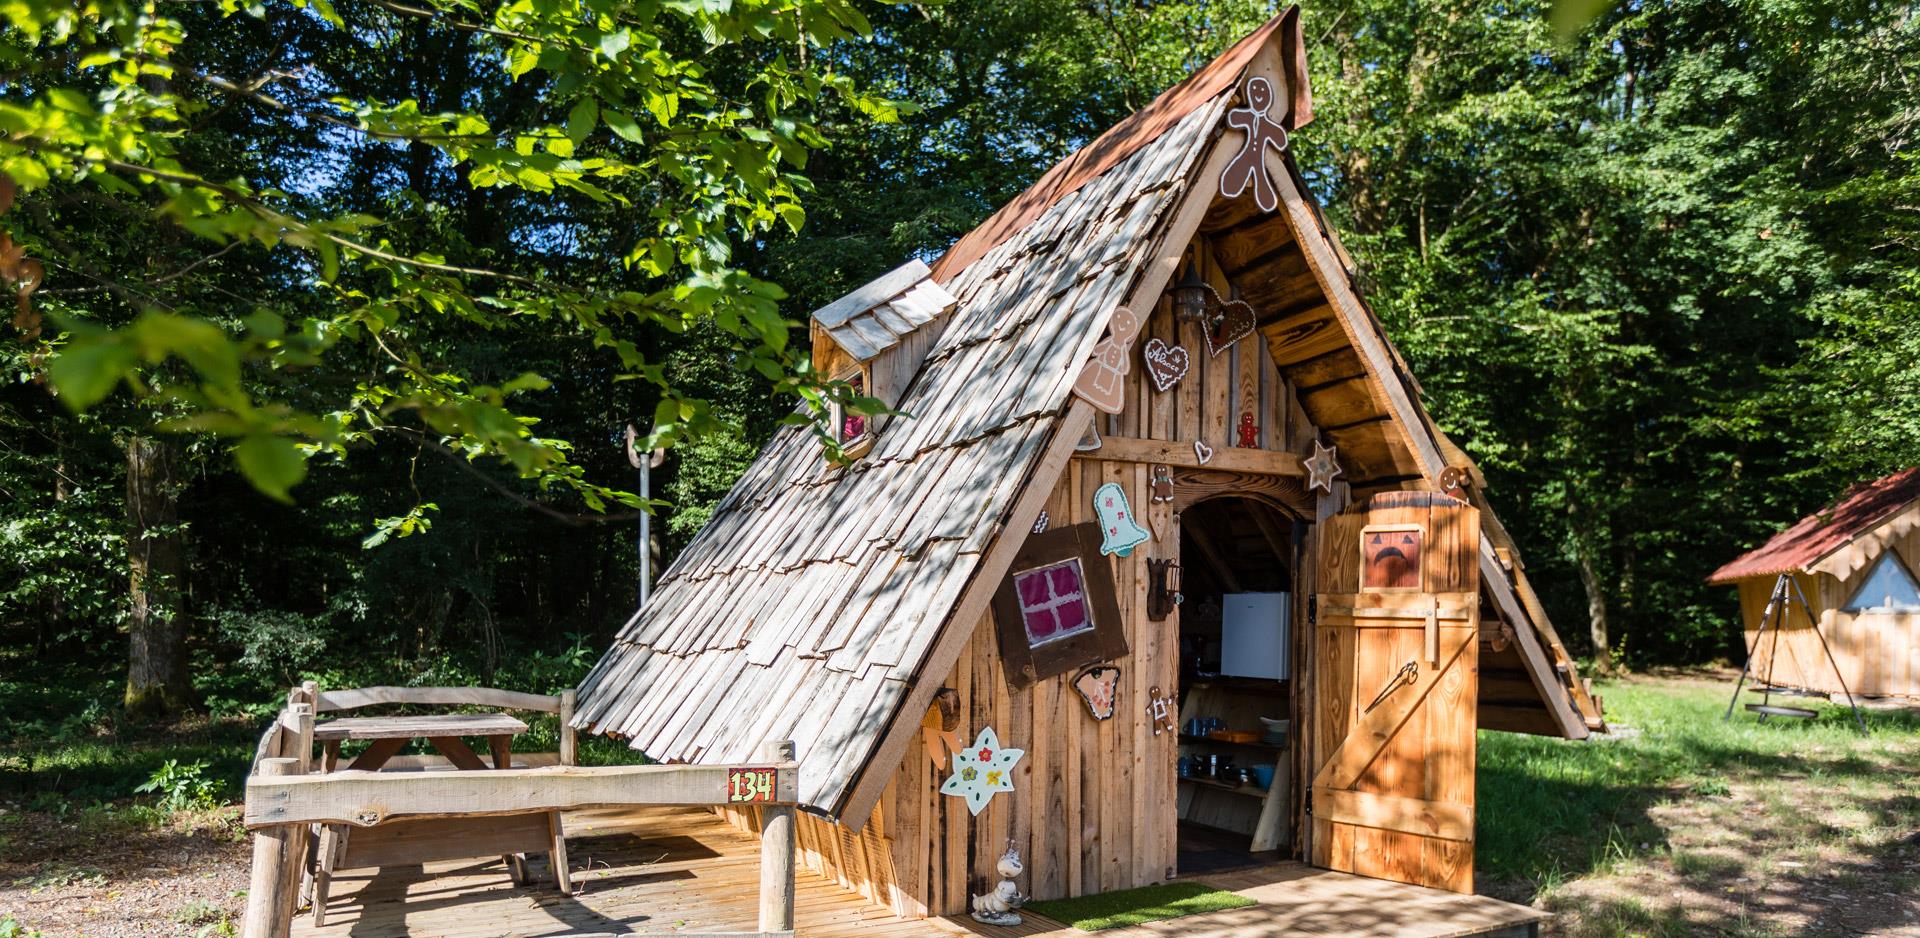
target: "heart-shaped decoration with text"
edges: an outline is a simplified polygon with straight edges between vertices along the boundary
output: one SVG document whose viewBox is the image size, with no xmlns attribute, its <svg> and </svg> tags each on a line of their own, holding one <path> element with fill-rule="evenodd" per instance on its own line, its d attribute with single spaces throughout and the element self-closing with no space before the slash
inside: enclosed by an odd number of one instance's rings
<svg viewBox="0 0 1920 938">
<path fill-rule="evenodd" d="M 1147 371 L 1157 391 L 1165 392 L 1182 380 L 1189 370 L 1190 356 L 1184 346 L 1171 345 L 1156 337 L 1148 340 L 1144 346 L 1143 355 Z"/>
<path fill-rule="evenodd" d="M 1220 308 L 1222 318 L 1214 328 L 1205 333 L 1210 356 L 1216 357 L 1255 330 L 1257 323 L 1253 308 L 1243 301 L 1236 300 L 1223 304 Z"/>
</svg>

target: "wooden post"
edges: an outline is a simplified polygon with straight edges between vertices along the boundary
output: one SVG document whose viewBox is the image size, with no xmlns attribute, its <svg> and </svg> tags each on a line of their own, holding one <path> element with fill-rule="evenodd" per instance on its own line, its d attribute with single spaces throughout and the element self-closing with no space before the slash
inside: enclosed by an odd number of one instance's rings
<svg viewBox="0 0 1920 938">
<path fill-rule="evenodd" d="M 282 869 L 283 887 L 286 891 L 284 902 L 289 923 L 300 905 L 305 883 L 308 856 L 313 839 L 311 825 L 295 825 L 289 829 Z M 296 729 L 290 736 L 291 755 L 296 763 L 291 774 L 310 775 L 313 771 L 316 690 L 310 681 L 303 689 L 304 702 L 294 703 L 289 707 Z"/>
<path fill-rule="evenodd" d="M 795 888 L 796 808 L 792 805 L 760 807 L 761 825 L 761 860 L 759 930 L 763 933 L 791 932 L 794 928 Z M 794 741 L 788 740 L 762 744 L 759 756 L 762 761 L 784 764 L 797 761 Z"/>
<path fill-rule="evenodd" d="M 242 938 L 286 938 L 290 931 L 291 915 L 287 879 L 283 874 L 283 866 L 287 861 L 287 850 L 297 826 L 284 824 L 263 828 L 255 832 L 248 899 L 242 927 Z M 298 763 L 294 758 L 276 757 L 262 760 L 259 769 L 260 775 L 277 776 L 296 774 Z"/>
<path fill-rule="evenodd" d="M 576 765 L 576 734 L 570 724 L 574 714 L 576 695 L 575 689 L 570 688 L 561 691 L 558 715 L 559 723 L 559 738 L 558 749 L 560 765 Z"/>
<path fill-rule="evenodd" d="M 558 724 L 558 760 L 563 767 L 577 763 L 577 746 L 575 730 L 571 725 L 576 701 L 576 689 L 568 688 L 561 691 L 557 710 Z M 549 813 L 551 843 L 549 858 L 557 886 L 565 896 L 573 893 L 562 813 L 558 810 Z"/>
</svg>

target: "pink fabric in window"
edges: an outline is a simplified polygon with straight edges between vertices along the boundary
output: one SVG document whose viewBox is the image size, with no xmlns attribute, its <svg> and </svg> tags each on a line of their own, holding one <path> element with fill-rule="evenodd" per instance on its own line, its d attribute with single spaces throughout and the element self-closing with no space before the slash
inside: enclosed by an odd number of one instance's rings
<svg viewBox="0 0 1920 938">
<path fill-rule="evenodd" d="M 1048 587 L 1046 571 L 1033 572 L 1016 577 L 1016 590 L 1023 610 L 1044 605 L 1050 597 Z"/>
</svg>

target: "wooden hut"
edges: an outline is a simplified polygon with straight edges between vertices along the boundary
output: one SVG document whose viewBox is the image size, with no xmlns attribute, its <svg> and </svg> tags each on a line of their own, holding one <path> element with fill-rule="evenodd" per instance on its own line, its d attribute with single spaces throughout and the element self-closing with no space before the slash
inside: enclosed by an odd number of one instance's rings
<svg viewBox="0 0 1920 938">
<path fill-rule="evenodd" d="M 1412 377 L 1357 289 L 1352 261 L 1322 217 L 1284 144 L 1312 117 L 1297 10 L 1289 10 L 1062 162 L 928 266 L 910 262 L 812 314 L 814 359 L 832 376 L 859 382 L 903 415 L 834 423 L 856 460 L 831 466 L 806 428 L 784 427 L 730 492 L 581 687 L 577 727 L 622 738 L 657 759 L 697 762 L 749 759 L 762 739 L 796 740 L 804 810 L 799 842 L 805 863 L 905 915 L 958 913 L 1010 843 L 1025 859 L 1030 894 L 1049 899 L 1151 884 L 1222 850 L 1296 856 L 1323 867 L 1459 891 L 1471 890 L 1476 727 L 1582 738 L 1600 722 L 1488 502 L 1481 474 L 1431 422 Z"/>
<path fill-rule="evenodd" d="M 1920 696 L 1920 521 L 1920 468 L 1910 468 L 1848 490 L 1837 502 L 1801 520 L 1710 574 L 1709 583 L 1737 586 L 1747 647 L 1754 649 L 1750 668 L 1757 679 L 1779 686 L 1833 694 Z M 1819 631 L 1796 602 L 1788 604 L 1784 630 L 1755 646 L 1771 592 L 1780 574 L 1791 574 L 1808 600 Z M 1829 662 L 1819 643 L 1823 636 L 1834 660 Z"/>
</svg>

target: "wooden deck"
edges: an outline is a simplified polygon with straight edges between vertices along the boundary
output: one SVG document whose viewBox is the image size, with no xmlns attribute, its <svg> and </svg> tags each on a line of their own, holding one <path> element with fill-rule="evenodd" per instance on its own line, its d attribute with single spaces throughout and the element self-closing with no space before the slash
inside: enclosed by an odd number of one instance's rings
<svg viewBox="0 0 1920 938">
<path fill-rule="evenodd" d="M 1186 938 L 1277 938 L 1281 936 L 1319 936 L 1323 938 L 1457 938 L 1472 935 L 1527 935 L 1548 913 L 1483 896 L 1462 895 L 1313 868 L 1296 862 L 1285 862 L 1201 875 L 1189 878 L 1254 899 L 1258 905 L 1094 933 L 1104 938 L 1140 938 L 1177 935 Z M 1065 938 L 1090 934 L 1028 914 L 1029 922 L 1015 929 L 983 926 L 968 920 L 952 920 L 972 934 L 1000 938 L 1035 936 Z"/>
<path fill-rule="evenodd" d="M 513 885 L 501 860 L 494 858 L 350 872 L 335 876 L 326 927 L 313 928 L 310 910 L 295 919 L 293 938 L 488 938 L 752 931 L 757 927 L 759 870 L 758 841 L 733 830 L 703 808 L 635 808 L 571 813 L 564 818 L 577 892 L 563 897 L 548 880 L 521 887 Z M 801 936 L 896 938 L 937 934 L 926 922 L 900 919 L 802 868 L 797 871 L 796 928 Z"/>
<path fill-rule="evenodd" d="M 758 844 L 699 808 L 643 808 L 568 814 L 566 821 L 577 891 L 564 897 L 547 882 L 515 887 L 500 860 L 450 861 L 341 874 L 335 878 L 326 928 L 313 928 L 310 913 L 303 913 L 292 928 L 295 938 L 486 938 L 752 931 L 757 920 Z M 1485 897 L 1456 895 L 1282 863 L 1193 877 L 1254 898 L 1258 906 L 1101 933 L 1104 938 L 1176 935 L 1213 938 L 1295 935 L 1415 938 L 1450 938 L 1526 926 L 1545 917 L 1543 913 Z M 797 873 L 797 931 L 807 938 L 902 938 L 906 936 L 979 935 L 1007 938 L 1038 935 L 1059 938 L 1083 934 L 1033 915 L 1020 929 L 984 927 L 965 919 L 926 921 L 901 919 L 801 868 Z"/>
</svg>

